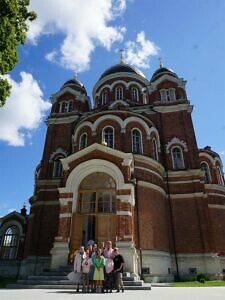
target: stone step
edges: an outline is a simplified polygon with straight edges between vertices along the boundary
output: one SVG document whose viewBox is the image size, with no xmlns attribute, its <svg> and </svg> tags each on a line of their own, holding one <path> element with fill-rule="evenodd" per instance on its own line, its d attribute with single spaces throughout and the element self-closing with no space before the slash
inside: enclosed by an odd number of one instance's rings
<svg viewBox="0 0 225 300">
<path fill-rule="evenodd" d="M 74 285 L 74 283 L 69 281 L 70 280 L 56 280 L 52 279 L 42 280 L 38 279 L 40 280 L 22 279 L 21 279 L 17 281 L 18 284 L 29 285 Z M 125 287 L 126 286 L 142 286 L 143 284 L 143 282 L 141 281 L 123 281 Z"/>
<path fill-rule="evenodd" d="M 7 285 L 7 288 L 12 289 L 64 289 L 76 290 L 76 285 L 70 285 L 66 284 L 62 285 L 32 285 L 14 284 L 11 284 Z M 138 286 L 124 286 L 124 290 L 151 290 L 151 285 L 149 284 L 150 285 Z"/>
</svg>

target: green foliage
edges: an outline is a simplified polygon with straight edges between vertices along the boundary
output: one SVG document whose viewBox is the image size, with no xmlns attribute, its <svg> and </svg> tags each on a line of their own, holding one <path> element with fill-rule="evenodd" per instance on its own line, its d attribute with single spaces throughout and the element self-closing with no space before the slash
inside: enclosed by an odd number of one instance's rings
<svg viewBox="0 0 225 300">
<path fill-rule="evenodd" d="M 203 283 L 207 280 L 206 275 L 202 273 L 198 273 L 196 277 L 196 280 L 199 282 Z"/>
<path fill-rule="evenodd" d="M 225 286 L 225 281 L 219 280 L 216 280 L 212 281 L 206 281 L 203 283 L 196 281 L 179 282 L 174 282 L 170 284 L 170 286 L 175 287 L 208 287 L 221 286 Z"/>
<path fill-rule="evenodd" d="M 37 17 L 34 11 L 29 12 L 28 7 L 30 0 L 0 0 L 0 75 L 4 75 L 13 69 L 14 69 L 19 60 L 18 51 L 17 49 L 20 44 L 24 44 L 26 40 L 26 33 L 28 29 L 27 21 L 32 21 Z M 4 105 L 5 102 L 10 93 L 10 85 L 6 83 L 6 80 L 0 80 L 0 106 Z"/>
</svg>

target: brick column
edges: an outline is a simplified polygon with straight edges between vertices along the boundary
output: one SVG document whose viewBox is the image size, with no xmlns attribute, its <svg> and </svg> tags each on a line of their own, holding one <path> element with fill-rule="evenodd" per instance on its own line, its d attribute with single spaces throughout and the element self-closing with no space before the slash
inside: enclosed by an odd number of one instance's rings
<svg viewBox="0 0 225 300">
<path fill-rule="evenodd" d="M 138 258 L 134 243 L 134 237 L 133 214 L 133 205 L 134 207 L 133 190 L 121 190 L 117 192 L 117 228 L 116 245 L 119 249 L 125 260 L 125 271 L 129 272 L 135 276 L 137 276 L 138 272 Z"/>
<path fill-rule="evenodd" d="M 60 199 L 59 197 L 60 206 L 59 219 L 58 234 L 55 238 L 55 241 L 52 249 L 51 250 L 52 259 L 51 262 L 51 268 L 56 268 L 62 265 L 67 265 L 69 250 L 69 249 L 70 227 L 72 214 L 72 206 L 73 194 L 71 193 L 60 193 Z"/>
</svg>

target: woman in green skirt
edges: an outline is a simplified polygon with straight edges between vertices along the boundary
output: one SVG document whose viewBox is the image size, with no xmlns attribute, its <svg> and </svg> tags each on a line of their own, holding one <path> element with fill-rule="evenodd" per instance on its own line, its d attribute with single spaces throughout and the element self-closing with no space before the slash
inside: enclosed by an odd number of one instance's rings
<svg viewBox="0 0 225 300">
<path fill-rule="evenodd" d="M 104 256 L 101 255 L 101 249 L 99 249 L 96 251 L 96 255 L 93 261 L 95 267 L 93 279 L 96 283 L 96 292 L 103 292 L 102 285 L 102 284 L 104 280 L 104 272 L 105 260 Z"/>
</svg>

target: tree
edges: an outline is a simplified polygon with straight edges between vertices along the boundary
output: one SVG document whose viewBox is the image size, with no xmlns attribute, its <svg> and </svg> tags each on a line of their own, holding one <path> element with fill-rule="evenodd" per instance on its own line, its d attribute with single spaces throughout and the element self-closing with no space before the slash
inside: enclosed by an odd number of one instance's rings
<svg viewBox="0 0 225 300">
<path fill-rule="evenodd" d="M 10 70 L 14 69 L 19 60 L 18 50 L 17 49 L 20 44 L 25 44 L 26 38 L 26 33 L 28 29 L 27 21 L 33 21 L 36 17 L 36 13 L 32 11 L 28 11 L 30 0 L 0 0 L 0 75 L 6 75 Z M 11 86 L 7 80 L 0 77 L 0 107 L 4 105 L 8 96 L 10 95 Z"/>
</svg>

